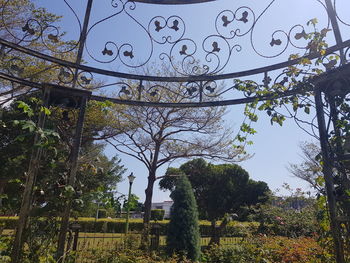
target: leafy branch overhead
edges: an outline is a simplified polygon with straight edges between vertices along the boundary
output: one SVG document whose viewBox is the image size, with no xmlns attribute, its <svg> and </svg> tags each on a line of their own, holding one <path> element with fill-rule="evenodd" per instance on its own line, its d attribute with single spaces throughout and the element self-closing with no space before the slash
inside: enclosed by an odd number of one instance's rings
<svg viewBox="0 0 350 263">
<path fill-rule="evenodd" d="M 262 85 L 252 80 L 244 80 L 235 79 L 235 85 L 236 89 L 242 91 L 249 97 L 256 97 L 256 101 L 246 104 L 245 112 L 246 120 L 241 127 L 242 132 L 246 132 L 247 135 L 256 133 L 251 127 L 252 123 L 257 121 L 258 117 L 256 113 L 257 110 L 265 112 L 270 118 L 271 124 L 278 123 L 281 127 L 286 119 L 294 119 L 298 126 L 305 130 L 308 134 L 318 137 L 303 126 L 306 124 L 310 125 L 312 129 L 317 127 L 309 119 L 306 115 L 310 115 L 314 107 L 314 103 L 312 99 L 314 83 L 313 85 L 313 78 L 334 67 L 339 63 L 339 56 L 336 54 L 327 54 L 326 52 L 328 45 L 326 41 L 327 34 L 331 29 L 325 28 L 319 31 L 317 27 L 318 22 L 317 19 L 312 19 L 306 24 L 313 29 L 308 33 L 304 31 L 295 35 L 295 39 L 303 39 L 307 42 L 306 47 L 306 52 L 301 56 L 298 54 L 291 54 L 288 59 L 297 63 L 287 67 L 282 73 L 278 73 L 274 81 L 266 74 Z M 241 136 L 237 138 L 242 142 L 247 141 L 247 136 Z"/>
</svg>

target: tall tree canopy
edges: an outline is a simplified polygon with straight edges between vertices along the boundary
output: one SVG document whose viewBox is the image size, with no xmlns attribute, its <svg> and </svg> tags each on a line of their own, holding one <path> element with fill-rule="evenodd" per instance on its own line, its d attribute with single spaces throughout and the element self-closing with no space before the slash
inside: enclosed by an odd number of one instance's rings
<svg viewBox="0 0 350 263">
<path fill-rule="evenodd" d="M 267 201 L 268 197 L 269 189 L 265 182 L 257 182 L 249 178 L 248 172 L 238 165 L 234 164 L 220 164 L 216 165 L 209 163 L 202 159 L 195 159 L 180 166 L 180 168 L 169 168 L 166 173 L 165 177 L 159 183 L 161 189 L 173 191 L 178 178 L 172 175 L 184 174 L 187 175 L 192 185 L 201 217 L 211 221 L 213 229 L 213 235 L 216 231 L 216 221 L 224 218 L 225 214 L 230 213 L 235 213 L 239 214 L 242 207 L 248 206 Z M 224 228 L 228 220 L 224 220 L 220 228 Z"/>
<path fill-rule="evenodd" d="M 117 157 L 110 159 L 103 153 L 104 145 L 100 143 L 94 143 L 93 138 L 98 134 L 103 134 L 98 124 L 92 126 L 88 124 L 84 134 L 77 176 L 77 183 L 74 190 L 67 185 L 67 162 L 71 149 L 71 141 L 74 124 L 71 119 L 62 119 L 62 109 L 51 108 L 51 113 L 47 119 L 45 132 L 55 130 L 57 135 L 46 150 L 41 161 L 36 186 L 36 206 L 43 208 L 45 203 L 45 211 L 60 212 L 60 196 L 72 190 L 77 199 L 88 202 L 94 198 L 90 195 L 95 191 L 109 192 L 113 191 L 120 180 L 124 170 Z M 9 106 L 2 109 L 0 132 L 0 162 L 2 166 L 0 170 L 0 195 L 3 194 L 4 206 L 9 213 L 17 213 L 20 205 L 21 197 L 18 193 L 25 183 L 25 172 L 27 171 L 31 152 L 34 146 L 33 141 L 34 132 L 30 130 L 35 126 L 40 106 L 40 100 L 35 97 L 22 96 L 20 101 L 15 101 Z M 88 115 L 93 115 L 96 110 L 88 110 Z M 69 116 L 74 120 L 75 112 L 70 112 Z M 19 125 L 23 122 L 34 126 Z M 24 113 L 23 108 L 31 113 Z"/>
<path fill-rule="evenodd" d="M 0 158 L 3 168 L 0 172 L 0 197 L 9 186 L 16 189 L 23 184 L 33 146 L 34 128 L 42 105 L 29 100 L 31 96 L 38 102 L 41 95 L 33 88 L 6 81 L 0 79 L 0 129 L 1 139 L 0 147 L 1 154 Z M 103 153 L 105 145 L 93 142 L 104 140 L 120 133 L 126 126 L 120 110 L 124 107 L 107 102 L 89 102 L 86 111 L 85 123 L 81 153 L 79 161 L 80 168 L 77 175 L 76 192 L 83 193 L 80 199 L 91 200 L 89 196 L 91 191 L 110 191 L 120 179 L 123 169 L 118 158 L 108 159 Z M 61 17 L 51 13 L 45 9 L 36 7 L 35 2 L 28 0 L 0 0 L 0 9 L 2 17 L 0 24 L 0 37 L 37 51 L 70 61 L 76 61 L 78 42 L 67 40 L 65 32 L 61 31 L 59 24 Z M 63 191 L 67 192 L 70 189 L 65 189 L 68 175 L 68 157 L 72 154 L 74 130 L 78 115 L 78 111 L 56 108 L 51 108 L 51 113 L 46 123 L 46 127 L 58 135 L 50 148 L 55 150 L 45 152 L 40 165 L 38 178 L 42 177 L 47 184 L 40 186 L 41 180 L 37 181 L 37 189 L 51 189 L 44 194 L 53 193 L 58 194 Z M 72 73 L 65 79 L 64 69 L 58 65 L 54 65 L 48 62 L 5 47 L 1 47 L 0 54 L 0 70 L 7 74 L 41 83 L 47 82 L 67 85 L 71 84 Z M 7 200 L 14 200 L 11 210 L 16 211 L 19 207 L 20 196 L 11 195 Z M 25 101 L 22 105 L 32 111 L 30 116 L 17 108 L 18 104 L 17 98 Z M 92 88 L 96 86 L 97 82 L 88 80 L 84 88 Z M 59 189 L 53 190 L 48 186 L 56 182 Z M 19 123 L 29 122 L 31 124 L 24 129 Z M 15 126 L 14 120 L 18 120 Z M 39 198 L 44 200 L 43 195 Z M 113 113 L 108 110 L 113 109 Z M 127 129 L 131 128 L 128 124 Z"/>
</svg>

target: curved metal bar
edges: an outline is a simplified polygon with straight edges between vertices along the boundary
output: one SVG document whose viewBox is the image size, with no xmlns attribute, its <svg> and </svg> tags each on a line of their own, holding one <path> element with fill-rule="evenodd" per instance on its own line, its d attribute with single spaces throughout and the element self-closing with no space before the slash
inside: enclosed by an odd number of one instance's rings
<svg viewBox="0 0 350 263">
<path fill-rule="evenodd" d="M 77 21 L 79 26 L 79 32 L 82 32 L 82 24 L 76 12 L 66 0 L 63 0 L 67 7 L 70 9 Z"/>
<path fill-rule="evenodd" d="M 336 0 L 334 0 L 333 3 L 334 9 L 338 20 L 343 24 L 347 26 L 350 26 L 350 22 L 345 21 L 344 19 L 340 17 L 337 11 L 337 7 Z"/>
<path fill-rule="evenodd" d="M 209 2 L 217 1 L 215 0 L 133 0 L 133 2 L 138 2 L 148 4 L 166 5 L 180 5 L 195 4 Z"/>
<path fill-rule="evenodd" d="M 109 76 L 126 79 L 143 80 L 152 81 L 175 82 L 189 82 L 198 81 L 221 80 L 249 76 L 284 68 L 290 66 L 298 64 L 302 58 L 314 59 L 322 56 L 318 54 L 313 54 L 305 56 L 300 58 L 287 61 L 264 67 L 257 68 L 249 70 L 234 72 L 225 74 L 215 75 L 204 75 L 184 77 L 170 77 L 148 76 L 124 73 L 107 70 L 83 65 L 79 65 L 75 63 L 69 61 L 63 60 L 35 51 L 13 43 L 0 38 L 0 44 L 32 56 L 52 62 L 60 65 L 66 67 L 76 68 L 83 71 Z M 328 55 L 337 51 L 341 49 L 346 48 L 350 46 L 350 39 L 345 41 L 340 45 L 335 45 L 331 47 L 326 50 L 325 55 Z"/>
<path fill-rule="evenodd" d="M 133 100 L 129 100 L 117 99 L 112 97 L 108 97 L 93 95 L 91 97 L 92 100 L 101 101 L 105 101 L 107 100 L 117 104 L 129 105 L 136 106 L 159 107 L 184 108 L 214 107 L 221 106 L 244 104 L 253 102 L 257 100 L 260 101 L 285 97 L 298 94 L 302 91 L 298 89 L 281 92 L 272 92 L 271 94 L 262 96 L 255 96 L 246 98 L 242 98 L 227 100 L 216 101 L 200 102 L 172 103 L 152 102 Z M 40 89 L 49 86 L 73 91 L 77 89 L 62 86 L 35 82 L 26 80 L 13 76 L 6 74 L 0 72 L 0 78 L 8 81 L 13 82 L 27 86 L 34 87 Z"/>
<path fill-rule="evenodd" d="M 183 77 L 202 76 L 221 74 L 237 52 L 244 51 L 246 46 L 250 46 L 255 54 L 262 58 L 272 58 L 281 57 L 291 47 L 307 51 L 307 45 L 304 40 L 308 39 L 307 27 L 300 24 L 295 25 L 288 29 L 277 28 L 271 35 L 271 40 L 265 41 L 258 41 L 257 34 L 261 21 L 267 17 L 268 11 L 279 1 L 273 0 L 267 0 L 267 4 L 259 14 L 252 8 L 247 5 L 238 6 L 231 10 L 226 8 L 218 14 L 214 20 L 215 32 L 208 32 L 203 41 L 192 39 L 186 33 L 186 21 L 177 15 L 171 15 L 167 17 L 160 15 L 156 15 L 147 22 L 142 21 L 135 13 L 137 2 L 142 3 L 165 5 L 170 4 L 184 4 L 211 2 L 216 0 L 111 0 L 111 6 L 117 10 L 111 14 L 94 22 L 86 32 L 82 32 L 82 26 L 77 14 L 67 1 L 63 0 L 78 22 L 81 35 L 79 40 L 86 39 L 83 44 L 88 55 L 94 61 L 103 64 L 108 64 L 114 62 L 121 62 L 122 66 L 131 69 L 140 68 L 151 62 L 158 55 L 160 60 L 166 59 L 172 67 L 173 71 Z M 40 40 L 48 49 L 55 53 L 66 53 L 80 46 L 79 42 L 74 45 L 70 44 L 62 50 L 50 50 L 50 42 L 58 42 L 62 34 L 59 26 L 47 25 L 33 18 L 22 21 L 23 25 L 17 25 L 13 32 L 20 32 L 19 38 L 7 27 L 4 21 L 4 9 L 9 0 L 5 0 L 5 4 L 0 7 L 0 14 L 4 24 L 4 29 L 15 38 L 17 43 L 29 44 Z M 135 27 L 142 32 L 143 41 L 115 39 L 108 35 L 98 46 L 94 45 L 93 50 L 89 43 L 96 28 L 118 16 L 127 16 Z M 320 0 L 314 0 L 324 8 L 328 14 L 328 22 L 327 29 L 332 29 L 335 32 L 339 31 L 336 23 L 337 15 L 329 0 L 325 4 Z M 244 36 L 251 39 L 247 45 L 239 44 Z M 263 49 L 257 43 L 266 44 L 271 47 Z M 342 41 L 340 36 L 336 34 L 338 46 Z M 345 60 L 344 54 L 340 49 L 342 64 Z M 142 48 L 140 43 L 147 43 Z M 274 51 L 269 54 L 269 50 Z"/>
<path fill-rule="evenodd" d="M 130 74 L 101 69 L 99 68 L 81 65 L 44 54 L 24 47 L 5 40 L 0 37 L 0 44 L 29 55 L 55 63 L 67 67 L 76 68 L 80 70 L 93 73 L 120 78 L 138 80 L 154 81 L 165 82 L 183 82 L 206 81 L 222 80 L 235 78 L 254 75 L 262 73 L 280 69 L 300 63 L 300 60 L 305 59 L 303 58 L 314 59 L 322 56 L 319 54 L 311 54 L 300 58 L 287 61 L 264 67 L 257 68 L 249 70 L 230 73 L 217 75 L 203 75 L 183 77 L 167 77 L 153 76 Z M 328 55 L 337 51 L 341 49 L 346 48 L 350 46 L 350 39 L 343 42 L 339 45 L 335 45 L 331 47 L 326 50 L 325 55 Z"/>
</svg>

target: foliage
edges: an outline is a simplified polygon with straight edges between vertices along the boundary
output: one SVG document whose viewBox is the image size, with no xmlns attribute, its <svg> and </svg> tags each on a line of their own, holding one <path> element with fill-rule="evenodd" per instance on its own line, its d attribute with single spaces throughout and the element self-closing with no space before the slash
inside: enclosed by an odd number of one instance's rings
<svg viewBox="0 0 350 263">
<path fill-rule="evenodd" d="M 234 164 L 224 164 L 216 165 L 209 163 L 202 159 L 195 159 L 182 165 L 179 169 L 173 168 L 169 168 L 166 173 L 164 178 L 159 183 L 161 189 L 173 191 L 174 185 L 178 179 L 176 177 L 167 175 L 182 174 L 186 174 L 190 180 L 197 202 L 201 216 L 209 221 L 222 219 L 226 213 L 239 213 L 241 207 L 253 205 L 258 203 L 262 203 L 267 200 L 267 195 L 269 191 L 267 184 L 263 182 L 257 182 L 250 179 L 248 174 L 241 166 Z"/>
<path fill-rule="evenodd" d="M 159 221 L 164 219 L 165 210 L 163 209 L 152 209 L 151 212 L 151 220 Z"/>
<path fill-rule="evenodd" d="M 20 205 L 21 197 L 19 193 L 24 185 L 26 172 L 32 147 L 34 134 L 38 133 L 41 139 L 37 147 L 45 147 L 45 153 L 37 177 L 34 204 L 35 213 L 57 213 L 62 207 L 59 201 L 71 195 L 75 200 L 75 209 L 82 211 L 83 206 L 87 207 L 97 196 L 93 193 L 100 192 L 112 198 L 113 194 L 107 194 L 115 189 L 116 183 L 120 181 L 124 169 L 120 164 L 120 160 L 115 157 L 110 160 L 103 154 L 104 144 L 95 144 L 87 140 L 82 146 L 77 175 L 77 183 L 75 187 L 67 185 L 67 177 L 68 173 L 67 158 L 69 156 L 71 139 L 64 140 L 66 135 L 62 133 L 62 127 L 68 124 L 57 118 L 54 108 L 45 110 L 51 114 L 46 117 L 46 129 L 42 130 L 36 127 L 38 112 L 43 108 L 40 100 L 36 97 L 23 97 L 21 101 L 16 101 L 3 110 L 2 119 L 5 125 L 0 128 L 0 157 L 3 167 L 0 172 L 0 191 L 3 195 L 3 213 L 16 214 Z M 58 127 L 58 132 L 52 132 L 54 126 Z"/>
<path fill-rule="evenodd" d="M 61 17 L 51 13 L 45 9 L 36 7 L 34 1 L 26 0 L 0 0 L 0 7 L 2 18 L 0 22 L 0 36 L 8 41 L 20 44 L 25 47 L 48 54 L 54 54 L 60 58 L 65 59 L 69 61 L 73 60 L 74 52 L 66 52 L 76 46 L 76 42 L 64 40 L 64 32 L 59 33 L 59 28 L 58 26 L 57 36 L 51 39 L 46 35 L 41 38 L 42 41 L 31 41 L 35 38 L 39 38 L 39 32 L 50 32 L 56 35 L 52 26 L 59 22 Z M 48 82 L 49 79 L 58 84 L 59 78 L 52 78 L 59 75 L 59 67 L 50 67 L 46 62 L 41 59 L 18 52 L 14 52 L 11 48 L 2 47 L 1 52 L 2 58 L 0 64 L 0 68 L 7 73 L 19 75 L 21 78 L 25 78 L 42 83 Z M 34 90 L 23 85 L 9 82 L 4 80 L 0 80 L 0 107 L 21 95 L 28 94 Z M 24 31 L 28 21 L 33 30 L 33 35 Z"/>
<path fill-rule="evenodd" d="M 324 164 L 320 154 L 321 150 L 318 144 L 305 142 L 300 145 L 302 153 L 303 161 L 299 164 L 290 164 L 289 171 L 295 176 L 309 183 L 312 188 L 317 191 L 317 206 L 318 210 L 317 217 L 318 224 L 321 230 L 319 240 L 321 245 L 330 249 L 331 233 L 327 202 L 326 195 L 325 182 L 322 171 Z M 350 192 L 349 194 L 350 185 L 349 180 L 346 179 L 347 167 L 347 163 L 345 162 L 332 171 L 337 175 L 334 176 L 335 180 L 335 193 L 337 197 L 340 210 L 344 215 L 350 215 Z M 341 228 L 344 232 L 344 240 L 345 250 L 349 250 L 350 246 L 350 224 L 341 224 Z M 343 126 L 344 129 L 347 123 L 339 124 L 339 127 Z M 344 149 L 346 152 L 346 141 L 341 143 L 344 144 Z M 331 139 L 331 143 L 335 143 L 336 138 Z M 339 150 L 339 147 L 334 147 Z"/>
<path fill-rule="evenodd" d="M 44 263 L 55 263 L 54 257 L 55 247 L 55 240 L 57 229 L 58 231 L 57 224 L 58 220 L 51 218 L 47 218 L 44 220 L 36 220 L 35 218 L 31 218 L 29 224 L 30 222 L 30 227 L 26 229 L 25 234 L 26 238 L 25 243 L 26 248 L 22 256 L 21 262 L 26 263 L 31 263 L 35 262 Z M 6 224 L 0 228 L 0 258 L 3 263 L 10 262 L 10 256 L 11 254 L 13 237 L 8 233 L 3 234 L 3 228 L 6 228 Z"/>
<path fill-rule="evenodd" d="M 126 106 L 117 104 L 107 101 L 92 101 L 92 100 L 88 102 L 86 110 L 86 114 L 84 122 L 83 142 L 88 141 L 92 141 L 96 142 L 100 141 L 104 141 L 115 136 L 124 132 L 127 130 L 131 130 L 135 128 L 133 125 L 128 122 L 124 112 Z M 72 114 L 69 117 L 74 120 L 77 117 Z"/>
<path fill-rule="evenodd" d="M 89 260 L 89 262 L 100 263 L 191 263 L 192 261 L 183 258 L 177 255 L 173 255 L 172 257 L 168 257 L 161 254 L 152 253 L 148 254 L 143 251 L 136 248 L 132 249 L 128 248 L 124 248 L 123 246 L 116 246 L 113 250 L 107 251 L 100 249 L 95 249 L 91 251 L 84 251 L 84 260 Z"/>
<path fill-rule="evenodd" d="M 0 262 L 7 263 L 8 263 L 11 261 L 10 254 L 10 244 L 11 238 L 8 236 L 3 235 L 4 225 L 1 221 L 0 223 Z"/>
<path fill-rule="evenodd" d="M 236 88 L 252 96 L 266 96 L 270 98 L 260 103 L 256 101 L 246 106 L 250 109 L 248 113 L 256 109 L 265 112 L 270 118 L 271 124 L 275 123 L 282 125 L 287 118 L 294 119 L 298 125 L 311 135 L 315 135 L 313 131 L 315 127 L 311 118 L 301 118 L 300 115 L 309 115 L 311 111 L 315 109 L 315 103 L 311 98 L 317 85 L 315 80 L 319 80 L 318 76 L 337 67 L 340 59 L 339 55 L 333 53 L 327 54 L 328 45 L 326 42 L 327 33 L 331 30 L 328 27 L 320 30 L 316 27 L 318 23 L 317 19 L 310 19 L 302 34 L 297 34 L 296 38 L 303 39 L 307 42 L 305 54 L 293 54 L 289 57 L 295 64 L 288 67 L 283 74 L 279 76 L 281 81 L 271 82 L 271 78 L 264 78 L 264 86 L 257 85 L 254 81 L 246 81 L 236 80 Z M 328 130 L 333 123 L 333 130 L 329 133 L 327 147 L 330 153 L 328 157 L 333 160 L 334 156 L 340 157 L 349 151 L 350 118 L 348 91 L 345 85 L 341 85 L 337 88 L 322 89 L 323 94 L 321 99 L 325 102 L 317 107 L 330 108 L 330 112 L 323 111 L 329 121 L 327 128 Z M 330 165 L 332 166 L 335 189 L 334 193 L 338 202 L 337 214 L 346 217 L 350 215 L 350 181 L 348 177 L 349 171 L 348 161 L 335 161 L 331 160 Z M 323 186 L 323 179 L 316 174 L 324 164 L 321 158 L 310 160 L 308 156 L 300 166 L 292 166 L 292 172 L 312 183 L 314 188 L 318 188 L 324 195 Z M 350 223 L 341 224 L 342 234 L 345 238 L 346 247 L 350 247 Z M 257 115 L 246 114 L 247 118 L 256 121 Z M 286 92 L 291 92 L 291 96 L 279 96 Z M 303 153 L 314 155 L 312 150 Z M 306 123 L 309 127 L 308 131 L 304 128 Z"/>
<path fill-rule="evenodd" d="M 319 231 L 318 230 L 316 219 L 316 212 L 314 207 L 310 206 L 304 208 L 298 211 L 292 208 L 286 209 L 279 207 L 271 205 L 262 205 L 259 209 L 258 215 L 256 219 L 261 223 L 259 231 L 267 234 L 278 235 L 290 237 L 308 236 L 312 236 Z"/>
<path fill-rule="evenodd" d="M 95 232 L 114 233 L 125 233 L 125 219 L 120 218 L 116 219 L 105 218 L 101 219 L 79 217 L 78 219 L 71 219 L 71 222 L 78 222 L 81 226 L 81 232 L 87 232 L 91 233 Z M 258 227 L 260 223 L 254 222 L 246 222 L 230 221 L 225 229 L 225 236 L 229 236 L 244 237 L 253 233 L 257 232 Z M 142 219 L 135 219 L 131 218 L 129 221 L 129 228 L 131 232 L 138 233 L 142 233 L 143 226 Z M 17 222 L 18 217 L 0 217 L 0 224 L 3 222 L 5 229 L 15 229 Z M 201 220 L 199 222 L 199 227 L 201 236 L 210 236 L 211 232 L 211 226 L 210 222 Z M 167 220 L 163 220 L 161 221 L 157 221 L 157 226 L 161 227 L 159 230 L 161 235 L 166 235 L 169 221 Z M 38 218 L 38 220 L 47 220 L 44 218 Z M 151 220 L 151 227 L 155 222 Z"/>
<path fill-rule="evenodd" d="M 55 263 L 54 257 L 56 249 L 56 241 L 57 233 L 59 229 L 59 219 L 54 217 L 47 218 L 44 220 L 38 220 L 34 217 L 29 218 L 29 227 L 25 231 L 25 235 L 26 249 L 24 249 L 22 257 L 22 263 L 43 262 Z"/>
<path fill-rule="evenodd" d="M 293 238 L 294 237 L 306 236 L 310 237 L 315 235 L 320 231 L 317 222 L 317 216 L 318 210 L 316 204 L 316 200 L 309 197 L 305 197 L 301 191 L 298 188 L 297 191 L 289 196 L 282 197 L 271 195 L 268 203 L 259 205 L 255 209 L 255 214 L 253 217 L 256 221 L 260 222 L 259 231 L 260 232 L 270 235 L 276 235 L 289 237 Z"/>
<path fill-rule="evenodd" d="M 259 85 L 251 80 L 243 81 L 239 79 L 235 80 L 237 89 L 246 93 L 250 96 L 256 96 L 258 97 L 265 96 L 269 98 L 261 102 L 257 101 L 246 104 L 245 114 L 248 120 L 255 123 L 258 119 L 258 115 L 254 112 L 257 110 L 265 112 L 270 118 L 271 124 L 277 124 L 282 126 L 285 120 L 290 118 L 295 120 L 298 123 L 304 121 L 297 117 L 300 112 L 309 115 L 313 106 L 313 101 L 309 99 L 313 91 L 313 87 L 312 78 L 324 72 L 324 69 L 330 69 L 338 63 L 339 56 L 335 55 L 326 56 L 326 49 L 329 47 L 325 40 L 330 29 L 325 28 L 320 31 L 317 27 L 318 19 L 312 19 L 306 23 L 309 29 L 309 33 L 304 32 L 301 36 L 300 34 L 299 39 L 303 38 L 307 42 L 305 54 L 291 54 L 288 60 L 292 60 L 296 63 L 288 67 L 282 76 L 281 81 L 272 82 L 270 78 L 264 79 L 264 85 Z M 289 96 L 279 96 L 287 91 L 297 91 Z M 313 56 L 317 58 L 313 61 L 306 56 Z M 284 108 L 287 113 L 282 113 Z M 249 130 L 250 126 L 244 128 Z M 244 140 L 247 138 L 241 138 Z"/>
<path fill-rule="evenodd" d="M 319 246 L 315 239 L 303 237 L 297 238 L 275 237 L 258 236 L 252 238 L 246 239 L 237 244 L 225 246 L 212 246 L 206 250 L 202 254 L 200 262 L 207 263 L 301 263 L 336 263 L 330 254 Z M 132 238 L 121 243 L 117 243 L 110 250 L 103 247 L 99 247 L 91 249 L 85 248 L 76 254 L 77 258 L 96 263 L 166 263 L 188 263 L 195 262 L 175 254 L 170 257 L 163 255 L 161 251 L 150 253 L 145 253 L 145 251 L 137 249 L 138 241 Z M 26 260 L 25 263 L 44 262 L 54 262 L 52 261 L 30 261 Z M 0 240 L 0 246 L 3 244 Z"/>
<path fill-rule="evenodd" d="M 130 199 L 130 203 L 129 210 L 132 211 L 140 212 L 143 211 L 144 208 L 143 203 L 140 203 L 139 200 L 140 199 L 137 195 L 133 194 L 131 194 Z M 123 208 L 125 211 L 128 205 L 129 201 L 129 200 L 125 199 L 123 204 Z"/>
<path fill-rule="evenodd" d="M 18 101 L 13 103 L 11 108 L 2 109 L 2 120 L 3 124 L 0 128 L 0 161 L 2 164 L 2 168 L 0 171 L 0 200 L 0 208 L 4 208 L 1 205 L 7 206 L 8 212 L 14 214 L 18 207 L 22 197 L 17 192 L 22 192 L 25 179 L 25 172 L 29 163 L 29 157 L 33 148 L 40 148 L 45 151 L 44 162 L 47 163 L 42 172 L 48 172 L 52 159 L 56 159 L 57 149 L 55 146 L 60 139 L 57 133 L 50 129 L 40 129 L 36 124 L 38 115 L 33 113 L 36 111 L 47 111 L 46 114 L 50 114 L 50 111 L 42 106 L 41 102 L 35 98 L 31 98 L 26 101 Z M 39 139 L 37 144 L 33 145 L 34 136 L 38 136 Z"/>
<path fill-rule="evenodd" d="M 223 247 L 217 246 L 213 246 L 203 253 L 200 262 L 207 263 L 295 263 L 336 263 L 325 255 L 323 250 L 319 247 L 314 239 L 308 238 L 304 238 L 292 239 L 280 237 L 275 238 L 263 237 L 257 237 L 232 246 L 227 246 Z M 136 250 L 124 250 L 118 248 L 106 253 L 106 252 L 98 250 L 88 254 L 86 258 L 94 262 L 113 263 L 127 263 L 131 262 L 148 263 L 178 263 L 176 262 L 188 263 L 193 262 L 182 258 L 178 254 L 169 258 L 158 254 L 145 255 L 144 251 Z"/>
<path fill-rule="evenodd" d="M 54 258 L 58 229 L 59 216 L 63 208 L 62 203 L 69 199 L 74 199 L 73 208 L 76 214 L 87 204 L 93 200 L 93 192 L 102 192 L 112 198 L 113 194 L 109 192 L 115 189 L 116 184 L 120 179 L 124 169 L 120 166 L 117 157 L 110 160 L 102 153 L 105 146 L 87 141 L 82 145 L 80 158 L 78 162 L 77 185 L 68 185 L 69 163 L 69 156 L 71 152 L 73 135 L 65 136 L 69 133 L 62 132 L 62 127 L 72 133 L 74 126 L 54 115 L 56 108 L 44 108 L 41 101 L 34 93 L 32 97 L 24 96 L 2 110 L 2 124 L 0 131 L 1 136 L 0 141 L 0 157 L 3 161 L 4 168 L 0 173 L 0 189 L 2 201 L 1 212 L 7 214 L 17 214 L 20 207 L 22 189 L 26 180 L 26 173 L 33 148 L 39 148 L 43 154 L 39 162 L 39 168 L 36 174 L 36 180 L 28 225 L 24 232 L 24 244 L 26 248 L 22 262 L 54 262 Z M 39 115 L 45 114 L 46 124 L 44 130 L 36 125 Z M 37 143 L 33 145 L 33 137 L 38 137 Z M 38 216 L 45 216 L 45 221 L 41 220 Z"/>
<path fill-rule="evenodd" d="M 175 190 L 170 195 L 174 202 L 171 211 L 170 219 L 167 236 L 167 250 L 169 254 L 177 253 L 195 261 L 199 258 L 200 252 L 198 217 L 197 207 L 192 188 L 190 183 L 186 176 L 181 176 L 176 184 Z"/>
<path fill-rule="evenodd" d="M 304 237 L 298 238 L 274 237 L 267 237 L 261 236 L 246 240 L 239 244 L 234 246 L 225 247 L 213 246 L 203 253 L 202 262 L 211 263 L 267 263 L 265 262 L 274 263 L 307 263 L 311 262 L 316 263 L 329 263 L 333 262 L 317 243 L 314 239 Z"/>
<path fill-rule="evenodd" d="M 219 242 L 219 237 L 229 221 L 233 219 L 233 215 L 241 218 L 246 207 L 265 202 L 269 191 L 267 184 L 263 182 L 256 182 L 250 179 L 248 173 L 241 167 L 235 164 L 224 164 L 216 165 L 208 163 L 202 159 L 195 159 L 180 166 L 180 168 L 169 168 L 166 173 L 165 177 L 159 183 L 161 189 L 174 190 L 174 184 L 178 181 L 177 177 L 167 175 L 185 174 L 189 176 L 189 179 L 193 187 L 194 193 L 198 206 L 201 217 L 210 221 L 212 225 L 212 242 Z M 221 225 L 218 227 L 215 223 L 222 218 Z"/>
<path fill-rule="evenodd" d="M 319 195 L 317 199 L 317 205 L 318 211 L 317 216 L 317 220 L 319 228 L 319 233 L 318 242 L 321 247 L 330 254 L 334 254 L 334 244 L 333 239 L 332 230 L 330 226 L 330 222 L 328 206 L 327 199 L 325 195 Z M 350 239 L 349 224 L 341 224 L 341 230 L 344 231 L 343 240 L 344 238 L 344 258 L 347 263 L 350 259 Z"/>
</svg>

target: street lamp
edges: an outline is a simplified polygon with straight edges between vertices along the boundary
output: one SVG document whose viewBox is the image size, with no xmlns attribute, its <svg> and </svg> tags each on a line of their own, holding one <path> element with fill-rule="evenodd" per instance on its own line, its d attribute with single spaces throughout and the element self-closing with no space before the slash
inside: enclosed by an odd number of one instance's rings
<svg viewBox="0 0 350 263">
<path fill-rule="evenodd" d="M 130 207 L 131 191 L 132 185 L 135 178 L 135 177 L 132 172 L 128 177 L 129 183 L 129 189 L 127 205 L 127 212 L 126 219 L 125 234 L 129 233 L 128 232 L 129 222 L 129 213 Z"/>
</svg>

